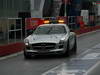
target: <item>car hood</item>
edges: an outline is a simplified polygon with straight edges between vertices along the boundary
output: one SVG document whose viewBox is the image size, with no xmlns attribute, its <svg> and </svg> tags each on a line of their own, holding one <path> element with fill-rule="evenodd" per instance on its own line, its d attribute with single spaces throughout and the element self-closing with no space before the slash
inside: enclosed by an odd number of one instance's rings
<svg viewBox="0 0 100 75">
<path fill-rule="evenodd" d="M 45 42 L 46 44 L 46 42 L 53 43 L 60 43 L 58 42 L 62 39 L 61 38 L 65 37 L 65 34 L 55 34 L 51 35 L 31 35 L 26 38 L 27 39 L 28 39 L 30 44 L 37 43 L 41 43 Z"/>
</svg>

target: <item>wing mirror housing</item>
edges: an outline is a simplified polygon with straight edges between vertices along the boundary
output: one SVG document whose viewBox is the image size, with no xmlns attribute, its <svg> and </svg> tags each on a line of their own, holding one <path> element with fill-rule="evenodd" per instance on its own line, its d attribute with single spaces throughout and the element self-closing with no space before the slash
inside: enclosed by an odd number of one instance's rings
<svg viewBox="0 0 100 75">
<path fill-rule="evenodd" d="M 27 31 L 28 35 L 31 35 L 33 32 L 33 30 L 29 30 Z"/>
</svg>

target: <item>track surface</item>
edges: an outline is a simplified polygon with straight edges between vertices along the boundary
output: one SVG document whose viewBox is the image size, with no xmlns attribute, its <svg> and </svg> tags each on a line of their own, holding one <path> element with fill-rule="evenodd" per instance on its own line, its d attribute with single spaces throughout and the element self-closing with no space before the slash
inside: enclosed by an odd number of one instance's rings
<svg viewBox="0 0 100 75">
<path fill-rule="evenodd" d="M 77 38 L 78 50 L 77 55 L 70 56 L 70 57 L 54 56 L 48 56 L 38 57 L 34 59 L 26 60 L 24 59 L 23 54 L 17 55 L 19 56 L 14 56 L 9 58 L 3 59 L 5 60 L 0 60 L 0 74 L 3 75 L 85 75 L 91 72 L 91 68 L 92 70 L 95 66 L 95 65 L 99 63 L 100 55 L 100 31 L 95 32 L 91 33 L 90 33 Z"/>
</svg>

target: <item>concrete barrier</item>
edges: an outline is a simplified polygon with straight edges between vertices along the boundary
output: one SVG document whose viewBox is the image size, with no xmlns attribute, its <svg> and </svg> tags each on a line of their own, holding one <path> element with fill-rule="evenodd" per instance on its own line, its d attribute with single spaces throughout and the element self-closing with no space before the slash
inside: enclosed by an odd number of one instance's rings
<svg viewBox="0 0 100 75">
<path fill-rule="evenodd" d="M 25 46 L 23 43 L 14 43 L 12 44 L 11 44 L 0 46 L 0 56 L 3 56 L 15 53 L 22 51 Z"/>
<path fill-rule="evenodd" d="M 94 26 L 90 27 L 85 27 L 78 30 L 73 31 L 77 34 L 77 35 L 89 32 L 94 31 L 100 29 L 100 26 Z"/>
<path fill-rule="evenodd" d="M 24 43 L 20 42 L 19 43 L 15 43 L 6 45 L 0 46 L 0 56 L 3 56 L 15 53 L 22 51 L 25 47 Z M 73 31 L 77 34 L 78 35 L 89 32 L 94 31 L 100 29 L 100 26 L 94 26 L 92 27 L 85 27 L 81 29 Z"/>
</svg>

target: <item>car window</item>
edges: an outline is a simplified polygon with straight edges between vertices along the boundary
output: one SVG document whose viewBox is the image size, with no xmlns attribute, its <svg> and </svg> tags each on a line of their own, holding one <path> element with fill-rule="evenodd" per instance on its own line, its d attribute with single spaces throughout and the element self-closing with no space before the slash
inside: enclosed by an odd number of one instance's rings
<svg viewBox="0 0 100 75">
<path fill-rule="evenodd" d="M 39 27 L 35 30 L 33 34 L 61 34 L 66 33 L 66 30 L 64 26 L 41 26 Z"/>
<path fill-rule="evenodd" d="M 48 33 L 51 34 L 59 34 L 66 33 L 65 27 L 63 26 L 54 26 L 53 28 L 52 26 L 52 30 Z"/>
<path fill-rule="evenodd" d="M 51 29 L 51 27 L 43 26 L 41 26 L 37 28 L 34 32 L 34 34 L 48 34 Z"/>
</svg>

